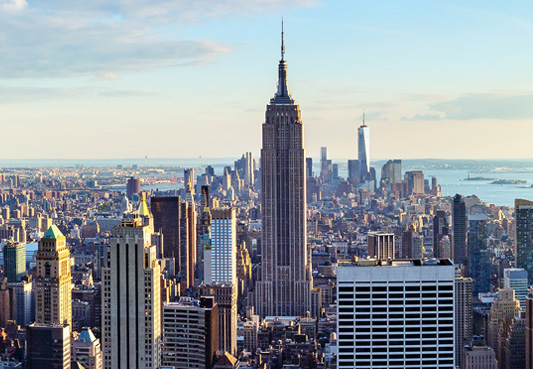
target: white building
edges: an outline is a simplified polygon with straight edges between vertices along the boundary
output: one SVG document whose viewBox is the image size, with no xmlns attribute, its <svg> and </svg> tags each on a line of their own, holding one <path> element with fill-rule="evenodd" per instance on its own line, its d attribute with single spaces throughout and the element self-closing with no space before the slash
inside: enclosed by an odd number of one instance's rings
<svg viewBox="0 0 533 369">
<path fill-rule="evenodd" d="M 389 261 L 365 260 L 354 263 L 341 264 L 337 269 L 338 323 L 337 327 L 338 347 L 338 368 L 360 369 L 365 368 L 428 368 L 453 369 L 455 365 L 454 342 L 454 289 L 455 271 L 452 262 L 447 259 L 434 260 L 407 260 Z"/>
<path fill-rule="evenodd" d="M 236 257 L 237 253 L 236 246 L 236 225 L 235 210 L 231 208 L 220 208 L 211 210 L 212 217 L 211 230 L 211 249 L 205 249 L 205 283 L 210 285 L 219 284 L 236 284 Z"/>
<path fill-rule="evenodd" d="M 74 342 L 72 342 L 71 349 L 71 361 L 81 363 L 85 369 L 102 369 L 103 366 L 102 355 L 100 340 L 96 338 L 90 328 L 84 326 L 80 334 Z"/>
<path fill-rule="evenodd" d="M 109 248 L 102 272 L 102 343 L 104 354 L 104 369 L 152 368 L 159 368 L 161 357 L 161 327 L 160 268 L 156 255 L 156 247 L 150 243 L 153 232 L 153 220 L 143 196 L 138 212 L 125 214 L 120 225 L 113 229 Z"/>
</svg>

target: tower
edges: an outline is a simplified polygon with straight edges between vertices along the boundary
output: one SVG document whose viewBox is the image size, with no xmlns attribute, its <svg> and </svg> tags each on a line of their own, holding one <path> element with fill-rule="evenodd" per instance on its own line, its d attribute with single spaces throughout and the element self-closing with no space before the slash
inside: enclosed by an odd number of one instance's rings
<svg viewBox="0 0 533 369">
<path fill-rule="evenodd" d="M 533 284 L 533 232 L 533 201 L 531 201 L 520 199 L 515 199 L 515 206 L 516 229 L 515 246 L 515 267 L 525 269 L 528 273 L 528 281 L 529 285 Z"/>
<path fill-rule="evenodd" d="M 156 257 L 156 246 L 151 244 L 151 237 L 153 233 L 153 219 L 149 211 L 143 195 L 137 212 L 124 214 L 121 224 L 113 228 L 109 249 L 102 272 L 102 334 L 104 369 L 147 368 L 159 368 L 161 353 L 161 328 L 160 267 Z"/>
<path fill-rule="evenodd" d="M 369 158 L 370 151 L 369 144 L 370 146 L 369 128 L 366 124 L 365 119 L 365 115 L 363 112 L 363 120 L 362 124 L 358 129 L 358 155 L 360 175 L 359 178 L 360 183 L 362 183 L 369 179 L 370 169 L 370 156 Z"/>
<path fill-rule="evenodd" d="M 466 256 L 466 207 L 463 195 L 456 194 L 453 198 L 453 212 L 452 216 L 453 230 L 453 259 L 456 264 L 464 264 Z"/>
<path fill-rule="evenodd" d="M 26 273 L 26 258 L 25 251 L 26 247 L 25 243 L 10 241 L 5 244 L 3 249 L 4 263 L 4 274 L 7 279 L 9 283 L 19 282 Z"/>
<path fill-rule="evenodd" d="M 306 180 L 304 140 L 304 130 L 299 107 L 291 97 L 287 82 L 287 66 L 284 56 L 283 29 L 282 31 L 281 58 L 279 63 L 277 92 L 267 105 L 265 121 L 262 128 L 263 136 L 261 155 L 262 221 L 262 259 L 260 276 L 256 284 L 255 298 L 256 302 L 255 306 L 259 315 L 263 317 L 269 315 L 292 315 L 304 316 L 311 308 L 311 272 L 307 252 L 306 215 Z"/>
<path fill-rule="evenodd" d="M 39 242 L 36 257 L 36 263 L 37 265 L 34 282 L 35 290 L 36 323 L 50 325 L 63 325 L 67 324 L 71 326 L 71 318 L 72 314 L 71 303 L 72 298 L 71 289 L 71 280 L 70 253 L 66 243 L 66 238 L 56 226 L 52 225 Z"/>
</svg>

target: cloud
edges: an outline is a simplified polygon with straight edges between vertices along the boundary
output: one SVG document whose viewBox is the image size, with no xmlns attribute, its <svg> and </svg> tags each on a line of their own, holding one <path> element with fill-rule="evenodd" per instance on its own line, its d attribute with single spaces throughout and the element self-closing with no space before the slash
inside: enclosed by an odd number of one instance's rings
<svg viewBox="0 0 533 369">
<path fill-rule="evenodd" d="M 443 119 L 456 120 L 489 119 L 511 120 L 518 119 L 533 119 L 533 92 L 529 91 L 500 91 L 498 92 L 469 94 L 447 100 L 430 103 L 427 106 L 429 113 L 418 113 L 411 117 L 403 117 L 402 120 L 428 121 L 445 120 Z"/>
<path fill-rule="evenodd" d="M 74 99 L 78 98 L 89 99 L 132 97 L 145 97 L 154 96 L 154 93 L 138 90 L 125 90 L 96 87 L 75 87 L 70 88 L 54 87 L 22 87 L 4 86 L 0 85 L 0 104 L 25 103 L 28 101 L 45 101 L 54 100 L 59 98 L 64 99 Z"/>
<path fill-rule="evenodd" d="M 233 51 L 233 45 L 207 39 L 184 39 L 179 32 L 186 26 L 196 22 L 202 22 L 229 17 L 238 17 L 279 11 L 283 9 L 317 5 L 316 0 L 296 0 L 287 5 L 281 0 L 231 0 L 220 2 L 205 0 L 186 1 L 182 0 L 119 0 L 115 1 L 101 0 L 82 1 L 60 0 L 34 0 L 21 12 L 0 12 L 0 79 L 21 78 L 43 78 L 89 76 L 103 76 L 111 70 L 117 75 L 130 72 L 180 66 L 202 65 L 212 63 L 219 57 Z M 25 0 L 0 0 L 0 8 L 5 10 L 23 8 L 27 5 Z"/>
<path fill-rule="evenodd" d="M 27 1 L 25 0 L 0 0 L 0 11 L 17 11 L 25 9 L 28 5 Z"/>
<path fill-rule="evenodd" d="M 526 92 L 502 92 L 479 94 L 471 94 L 463 96 L 450 100 L 430 104 L 430 109 L 443 114 L 443 118 L 457 120 L 484 119 L 526 119 L 533 118 L 533 92 L 528 91 Z"/>
<path fill-rule="evenodd" d="M 96 79 L 99 80 L 110 81 L 114 81 L 119 79 L 119 76 L 116 74 L 112 72 L 101 72 L 96 75 Z"/>
</svg>

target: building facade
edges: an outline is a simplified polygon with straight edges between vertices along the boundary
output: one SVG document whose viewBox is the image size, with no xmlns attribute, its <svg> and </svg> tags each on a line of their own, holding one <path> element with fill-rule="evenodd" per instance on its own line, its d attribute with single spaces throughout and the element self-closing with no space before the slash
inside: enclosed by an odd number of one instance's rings
<svg viewBox="0 0 533 369">
<path fill-rule="evenodd" d="M 518 268 L 522 268 L 528 272 L 528 284 L 533 285 L 533 202 L 531 201 L 520 199 L 515 199 L 515 220 L 516 224 L 515 243 L 515 266 Z"/>
<path fill-rule="evenodd" d="M 391 368 L 430 368 L 451 369 L 455 368 L 454 294 L 455 272 L 453 264 L 447 259 L 437 261 L 408 260 L 388 261 L 366 260 L 340 265 L 337 270 L 338 294 L 337 317 L 338 368 L 362 369 L 382 367 Z"/>
<path fill-rule="evenodd" d="M 105 369 L 147 368 L 159 368 L 161 357 L 161 290 L 160 286 L 161 276 L 160 267 L 156 257 L 156 247 L 150 244 L 153 231 L 153 221 L 143 196 L 137 212 L 125 214 L 120 225 L 113 229 L 108 253 L 102 273 L 102 341 Z"/>
<path fill-rule="evenodd" d="M 304 130 L 299 107 L 290 96 L 287 81 L 287 65 L 284 57 L 283 34 L 282 32 L 282 53 L 278 69 L 278 90 L 267 107 L 265 121 L 263 125 L 263 140 L 261 152 L 262 226 L 261 240 L 262 254 L 259 279 L 256 284 L 255 297 L 255 306 L 258 314 L 263 317 L 269 315 L 295 315 L 304 316 L 311 307 L 311 299 L 312 277 L 307 247 L 306 184 L 304 138 Z"/>
</svg>

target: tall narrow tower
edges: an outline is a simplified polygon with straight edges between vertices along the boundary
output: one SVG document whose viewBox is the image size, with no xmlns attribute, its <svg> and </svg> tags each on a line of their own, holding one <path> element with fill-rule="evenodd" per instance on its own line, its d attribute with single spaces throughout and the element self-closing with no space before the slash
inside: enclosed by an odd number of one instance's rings
<svg viewBox="0 0 533 369">
<path fill-rule="evenodd" d="M 369 127 L 366 125 L 364 112 L 362 125 L 358 129 L 358 154 L 360 174 L 360 183 L 362 183 L 369 179 L 370 169 L 369 145 L 370 145 L 369 131 Z"/>
<path fill-rule="evenodd" d="M 279 63 L 277 92 L 267 105 L 265 122 L 263 126 L 263 140 L 261 153 L 262 223 L 262 260 L 260 276 L 256 286 L 255 296 L 257 313 L 263 317 L 269 315 L 293 315 L 302 316 L 311 309 L 311 272 L 307 254 L 306 215 L 306 184 L 304 138 L 304 130 L 299 107 L 291 97 L 288 89 L 287 78 L 287 67 L 284 55 L 283 30 L 282 31 L 281 59 Z"/>
<path fill-rule="evenodd" d="M 36 258 L 37 267 L 34 281 L 35 291 L 36 318 L 35 323 L 53 325 L 58 325 L 71 324 L 72 311 L 71 306 L 72 295 L 71 290 L 71 282 L 70 253 L 66 243 L 66 238 L 56 226 L 52 225 L 39 242 Z"/>
</svg>

